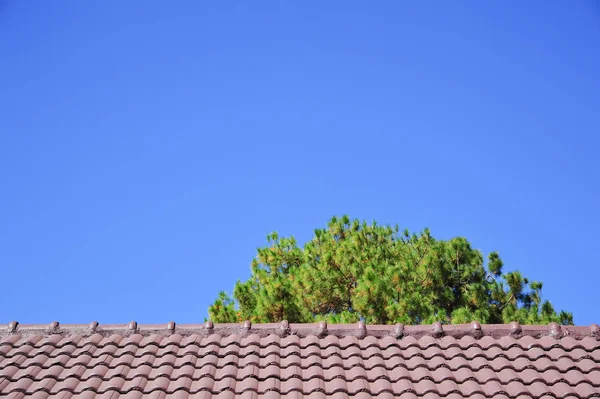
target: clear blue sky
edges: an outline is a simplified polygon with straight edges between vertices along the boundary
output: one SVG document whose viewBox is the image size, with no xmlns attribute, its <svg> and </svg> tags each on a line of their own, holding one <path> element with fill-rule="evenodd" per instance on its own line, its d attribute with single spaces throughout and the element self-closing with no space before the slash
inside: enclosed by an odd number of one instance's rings
<svg viewBox="0 0 600 399">
<path fill-rule="evenodd" d="M 557 308 L 573 311 L 576 324 L 600 322 L 598 237 L 600 193 L 600 6 L 594 1 L 423 2 L 285 1 L 272 2 L 138 1 L 0 1 L 0 304 L 0 322 L 46 323 L 56 319 L 62 323 L 201 322 L 219 290 L 231 291 L 236 280 L 248 278 L 250 261 L 268 233 L 293 234 L 303 243 L 332 216 L 341 214 L 420 230 L 428 226 L 436 238 L 464 236 L 485 253 L 498 249 L 508 270 L 518 269 L 531 278 L 545 281 L 543 293 Z"/>
</svg>

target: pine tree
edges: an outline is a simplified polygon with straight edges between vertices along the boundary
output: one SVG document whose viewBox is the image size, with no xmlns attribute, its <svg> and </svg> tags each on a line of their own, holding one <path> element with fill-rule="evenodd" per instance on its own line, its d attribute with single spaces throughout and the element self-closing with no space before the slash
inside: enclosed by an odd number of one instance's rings
<svg viewBox="0 0 600 399">
<path fill-rule="evenodd" d="M 326 228 L 315 230 L 313 238 L 300 248 L 294 238 L 279 237 L 277 233 L 267 235 L 268 246 L 258 249 L 256 258 L 252 262 L 250 279 L 235 285 L 233 299 L 223 291 L 209 309 L 209 316 L 212 321 L 222 323 L 250 320 L 254 322 L 312 322 L 323 320 L 333 323 L 352 323 L 361 320 L 371 324 L 420 324 L 441 321 L 445 323 L 466 323 L 472 321 L 484 323 L 504 323 L 515 321 L 525 324 L 546 324 L 550 322 L 573 324 L 573 314 L 562 311 L 557 313 L 549 301 L 541 301 L 542 282 L 531 281 L 517 271 L 503 273 L 503 263 L 497 252 L 490 253 L 485 263 L 483 254 L 472 247 L 465 238 L 459 237 L 448 240 L 435 240 L 427 229 L 418 234 L 398 230 L 398 226 L 381 226 L 374 222 L 370 224 L 344 216 L 331 218 Z"/>
</svg>

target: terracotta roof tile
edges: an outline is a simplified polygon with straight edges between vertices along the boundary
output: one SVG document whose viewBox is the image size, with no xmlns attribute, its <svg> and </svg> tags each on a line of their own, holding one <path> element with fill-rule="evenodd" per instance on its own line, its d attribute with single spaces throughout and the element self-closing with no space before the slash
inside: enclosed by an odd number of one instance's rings
<svg viewBox="0 0 600 399">
<path fill-rule="evenodd" d="M 483 326 L 472 324 L 457 326 L 384 326 L 308 324 L 222 325 L 177 326 L 174 322 L 163 325 L 139 325 L 133 322 L 127 325 L 30 325 L 0 325 L 0 396 L 12 397 L 93 398 L 255 398 L 394 398 L 542 398 L 575 397 L 579 399 L 600 396 L 600 331 L 598 327 L 518 326 L 511 325 Z"/>
<path fill-rule="evenodd" d="M 346 391 L 337 391 L 335 392 L 326 396 L 330 399 L 349 399 L 351 398 Z"/>
<path fill-rule="evenodd" d="M 374 395 L 376 393 L 370 390 L 370 385 L 365 379 L 361 378 L 357 378 L 347 383 L 348 393 L 348 394 L 352 396 L 356 395 L 361 392 L 370 392 Z"/>
<path fill-rule="evenodd" d="M 310 399 L 326 399 L 327 397 L 323 392 L 316 390 L 318 391 L 311 391 L 311 393 L 307 395 L 304 396 L 305 398 Z M 264 398 L 267 399 L 274 399 L 279 398 L 274 396 L 270 398 L 269 397 L 265 395 Z M 288 399 L 287 396 L 286 399 Z"/>
<path fill-rule="evenodd" d="M 460 389 L 458 385 L 455 381 L 448 379 L 446 379 L 440 383 L 436 384 L 437 390 L 441 396 L 447 396 L 453 393 L 460 393 Z"/>
<path fill-rule="evenodd" d="M 409 393 L 413 393 L 413 395 L 416 391 L 415 387 L 412 382 L 408 379 L 401 379 L 397 381 L 392 383 L 393 391 L 395 395 L 401 395 Z"/>
<path fill-rule="evenodd" d="M 291 377 L 284 380 L 282 380 L 280 389 L 282 393 L 289 394 L 293 392 L 303 392 L 303 387 L 304 383 L 302 379 L 298 377 Z"/>
</svg>

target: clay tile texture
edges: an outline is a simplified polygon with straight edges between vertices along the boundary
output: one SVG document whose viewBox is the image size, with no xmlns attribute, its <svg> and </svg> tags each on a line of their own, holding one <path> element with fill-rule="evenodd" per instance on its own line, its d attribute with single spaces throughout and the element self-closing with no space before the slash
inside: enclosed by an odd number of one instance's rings
<svg viewBox="0 0 600 399">
<path fill-rule="evenodd" d="M 460 325 L 401 326 L 345 325 L 276 323 L 270 324 L 217 324 L 181 325 L 171 322 L 160 325 L 143 325 L 134 321 L 124 325 L 106 325 L 100 324 L 64 325 L 57 322 L 45 325 L 0 324 L 0 397 L 17 398 L 183 398 L 287 398 L 357 399 L 368 398 L 583 398 L 600 397 L 600 338 L 598 325 L 583 327 L 559 326 L 482 325 L 475 323 Z"/>
</svg>

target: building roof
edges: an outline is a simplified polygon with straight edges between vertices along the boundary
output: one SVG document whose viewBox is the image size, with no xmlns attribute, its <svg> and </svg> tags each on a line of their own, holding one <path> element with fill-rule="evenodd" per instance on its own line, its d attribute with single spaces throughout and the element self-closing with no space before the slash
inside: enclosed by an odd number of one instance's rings
<svg viewBox="0 0 600 399">
<path fill-rule="evenodd" d="M 448 326 L 437 323 L 427 326 L 383 326 L 365 325 L 289 324 L 285 321 L 278 324 L 227 324 L 177 325 L 173 322 L 163 325 L 100 325 L 94 322 L 88 325 L 20 325 L 15 322 L 0 326 L 0 395 L 12 398 L 36 397 L 43 398 L 214 398 L 368 398 L 581 398 L 600 397 L 600 328 L 595 324 L 588 327 L 562 327 L 554 323 L 548 326 L 490 325 L 471 324 Z"/>
</svg>

